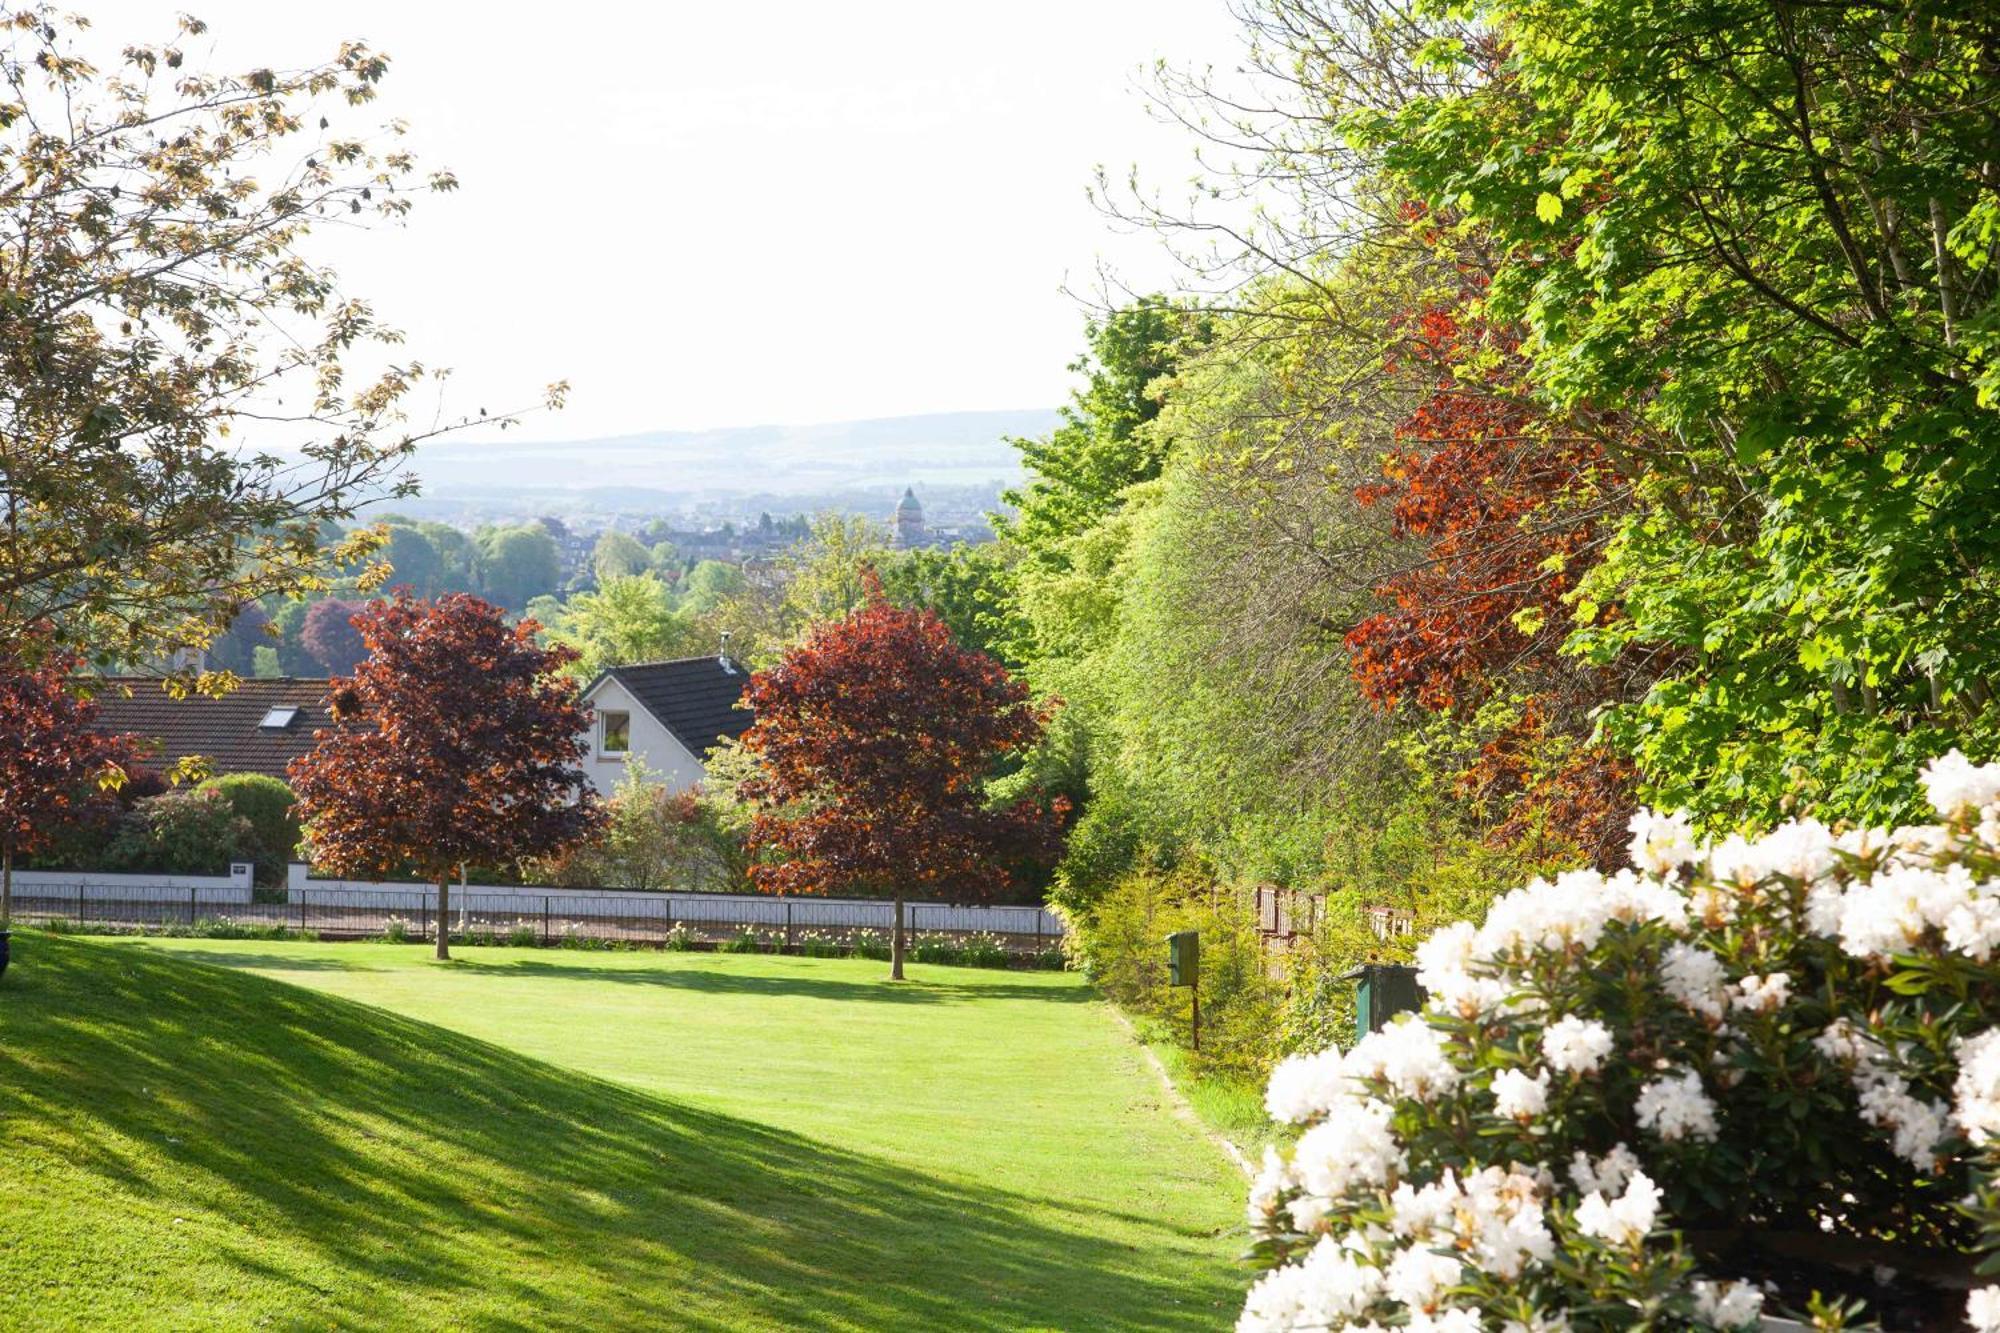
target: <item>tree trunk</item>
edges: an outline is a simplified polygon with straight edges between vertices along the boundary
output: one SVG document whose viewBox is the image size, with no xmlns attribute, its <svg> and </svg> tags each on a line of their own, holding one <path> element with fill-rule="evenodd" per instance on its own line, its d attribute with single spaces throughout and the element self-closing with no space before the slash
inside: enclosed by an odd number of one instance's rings
<svg viewBox="0 0 2000 1333">
<path fill-rule="evenodd" d="M 12 847 L 0 848 L 0 930 L 9 929 L 11 924 Z"/>
<path fill-rule="evenodd" d="M 904 956 L 905 952 L 904 931 L 904 899 L 899 892 L 894 899 L 892 938 L 891 979 L 898 981 L 904 980 Z"/>
<path fill-rule="evenodd" d="M 439 876 L 436 921 L 435 958 L 439 960 L 450 960 L 449 939 L 450 927 L 448 915 L 449 903 L 449 873 Z"/>
</svg>

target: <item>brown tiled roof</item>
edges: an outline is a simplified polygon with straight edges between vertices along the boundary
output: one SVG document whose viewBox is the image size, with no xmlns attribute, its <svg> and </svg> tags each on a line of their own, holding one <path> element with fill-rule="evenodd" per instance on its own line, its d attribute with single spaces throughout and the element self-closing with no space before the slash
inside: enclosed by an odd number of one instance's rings
<svg viewBox="0 0 2000 1333">
<path fill-rule="evenodd" d="M 313 746 L 313 731 L 329 722 L 325 698 L 328 681 L 323 678 L 244 679 L 233 691 L 219 698 L 205 696 L 171 697 L 155 677 L 117 677 L 105 679 L 96 690 L 99 730 L 110 733 L 133 733 L 160 746 L 141 761 L 149 767 L 162 770 L 188 755 L 200 755 L 214 774 L 253 772 L 286 779 L 288 760 L 306 754 Z M 269 729 L 260 725 L 273 707 L 298 709 L 288 726 Z"/>
</svg>

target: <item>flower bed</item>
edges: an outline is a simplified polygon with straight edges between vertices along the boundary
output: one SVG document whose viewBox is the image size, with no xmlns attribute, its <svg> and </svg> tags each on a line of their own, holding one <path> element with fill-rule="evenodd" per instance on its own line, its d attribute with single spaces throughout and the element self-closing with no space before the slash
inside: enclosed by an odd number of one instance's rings
<svg viewBox="0 0 2000 1333">
<path fill-rule="evenodd" d="M 1682 819 L 1643 812 L 1633 820 L 1633 870 L 1540 880 L 1495 902 L 1484 923 L 1441 929 L 1418 952 L 1429 1005 L 1352 1046 L 1285 1061 L 1271 1076 L 1266 1102 L 1273 1117 L 1305 1127 L 1290 1157 L 1270 1153 L 1249 1201 L 1255 1255 L 1271 1269 L 1251 1290 L 1238 1329 L 1480 1330 L 1745 1329 L 1781 1311 L 1831 1329 L 1887 1318 L 1891 1328 L 2000 1330 L 2000 1286 L 1982 1285 L 1980 1257 L 2000 1241 L 2000 1203 L 1989 1145 L 2000 1119 L 2000 765 L 1972 766 L 1954 752 L 1923 775 L 1942 824 L 1836 833 L 1805 819 L 1760 838 L 1699 845 Z"/>
</svg>

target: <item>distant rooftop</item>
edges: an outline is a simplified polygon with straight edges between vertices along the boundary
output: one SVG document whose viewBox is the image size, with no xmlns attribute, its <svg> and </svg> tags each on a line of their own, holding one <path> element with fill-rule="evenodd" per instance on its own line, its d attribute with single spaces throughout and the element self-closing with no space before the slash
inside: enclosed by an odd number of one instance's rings
<svg viewBox="0 0 2000 1333">
<path fill-rule="evenodd" d="M 158 677 L 104 677 L 96 697 L 98 712 L 97 730 L 107 733 L 132 733 L 161 748 L 141 759 L 148 768 L 166 769 L 188 756 L 201 756 L 215 774 L 253 772 L 287 780 L 287 763 L 313 749 L 313 731 L 330 721 L 325 701 L 328 682 L 323 678 L 244 679 L 232 692 L 219 698 L 198 695 L 176 698 L 167 693 Z"/>
</svg>

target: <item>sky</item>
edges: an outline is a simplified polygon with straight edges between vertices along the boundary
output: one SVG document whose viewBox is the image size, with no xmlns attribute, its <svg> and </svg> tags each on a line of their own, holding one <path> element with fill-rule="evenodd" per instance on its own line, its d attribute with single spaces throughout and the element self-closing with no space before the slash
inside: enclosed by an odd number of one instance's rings
<svg viewBox="0 0 2000 1333">
<path fill-rule="evenodd" d="M 1224 0 L 1018 0 L 1003 7 L 895 0 L 516 4 L 370 0 L 307 4 L 259 0 L 77 0 L 104 41 L 166 40 L 181 9 L 207 20 L 211 32 L 186 47 L 191 63 L 232 70 L 316 62 L 357 36 L 393 59 L 374 117 L 402 117 L 421 157 L 458 175 L 458 193 L 424 200 L 404 227 L 325 240 L 347 286 L 409 335 L 411 355 L 453 368 L 449 406 L 498 410 L 535 401 L 548 381 L 571 381 L 570 407 L 523 428 L 537 438 L 577 439 L 654 430 L 845 420 L 944 411 L 1054 406 L 1064 398 L 1101 262 L 1137 291 L 1172 285 L 1176 270 L 1158 238 L 1116 229 L 1085 197 L 1095 166 L 1179 188 L 1192 172 L 1188 134 L 1149 115 L 1142 88 L 1153 62 L 1230 65 L 1241 46 Z"/>
</svg>

